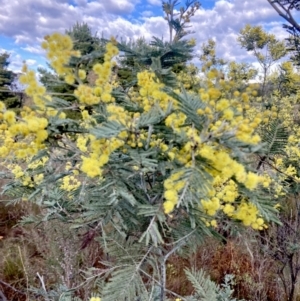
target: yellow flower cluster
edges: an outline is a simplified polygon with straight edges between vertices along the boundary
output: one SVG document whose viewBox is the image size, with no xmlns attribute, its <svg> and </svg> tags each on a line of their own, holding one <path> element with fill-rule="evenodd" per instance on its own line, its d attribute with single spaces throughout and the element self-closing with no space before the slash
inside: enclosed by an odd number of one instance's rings
<svg viewBox="0 0 300 301">
<path fill-rule="evenodd" d="M 48 159 L 48 158 L 44 157 L 40 159 L 26 164 L 25 166 L 25 162 L 23 163 L 24 167 L 24 168 L 17 164 L 11 164 L 7 165 L 7 167 L 14 176 L 16 180 L 17 178 L 24 186 L 33 187 L 39 184 L 43 181 L 44 177 L 44 174 L 42 173 L 32 175 L 28 170 L 33 170 L 40 167 L 44 166 Z"/>
<path fill-rule="evenodd" d="M 11 125 L 15 123 L 16 121 L 16 116 L 15 112 L 8 110 L 6 111 L 2 114 L 2 116 L 4 121 L 9 125 Z"/>
<path fill-rule="evenodd" d="M 78 76 L 80 80 L 82 80 L 86 79 L 86 75 L 87 75 L 85 70 L 81 69 L 79 69 L 78 72 Z"/>
<path fill-rule="evenodd" d="M 264 223 L 264 221 L 261 217 L 257 217 L 259 216 L 259 212 L 257 208 L 254 204 L 247 202 L 242 202 L 239 206 L 235 213 L 231 216 L 234 218 L 242 221 L 242 223 L 246 226 L 251 226 L 253 229 L 258 230 L 262 230 L 267 227 Z"/>
<path fill-rule="evenodd" d="M 176 172 L 172 174 L 169 178 L 164 181 L 164 186 L 165 190 L 164 195 L 165 200 L 166 200 L 163 205 L 164 209 L 164 212 L 167 214 L 171 213 L 174 209 L 174 208 L 178 203 L 178 196 L 179 192 L 183 189 L 186 184 L 187 186 L 186 180 L 182 179 L 183 173 L 181 170 L 180 172 Z"/>
<path fill-rule="evenodd" d="M 139 92 L 141 97 L 142 97 L 141 101 L 144 111 L 149 111 L 154 105 L 158 105 L 159 106 L 164 110 L 166 110 L 168 106 L 171 101 L 175 103 L 177 103 L 175 101 L 170 98 L 167 94 L 161 91 L 161 89 L 164 85 L 161 83 L 159 83 L 157 79 L 155 81 L 155 74 L 146 70 L 141 72 L 137 74 L 138 85 L 140 88 Z"/>
<path fill-rule="evenodd" d="M 95 95 L 96 95 L 101 98 L 101 101 L 105 102 L 103 103 L 108 103 L 113 101 L 114 100 L 111 94 L 113 86 L 112 82 L 111 84 L 112 70 L 114 64 L 112 61 L 113 57 L 117 55 L 119 51 L 118 52 L 118 48 L 114 45 L 114 41 L 106 44 L 106 52 L 104 56 L 104 60 L 103 64 L 98 63 L 94 65 L 93 70 L 97 76 L 97 78 L 95 82 L 96 86 L 94 90 Z"/>
<path fill-rule="evenodd" d="M 55 33 L 50 36 L 45 36 L 41 47 L 47 51 L 47 57 L 50 61 L 51 65 L 59 76 L 64 76 L 67 83 L 72 84 L 75 82 L 75 78 L 72 73 L 72 69 L 67 66 L 72 55 L 73 56 L 80 56 L 80 52 L 73 50 L 73 44 L 72 40 L 70 36 L 57 33 Z"/>
<path fill-rule="evenodd" d="M 284 108 L 280 114 L 286 123 L 282 126 L 285 126 L 291 130 L 292 130 L 290 135 L 288 139 L 288 143 L 285 148 L 285 152 L 286 152 L 288 158 L 289 164 L 297 168 L 298 169 L 299 164 L 298 164 L 300 157 L 300 150 L 299 146 L 300 136 L 300 126 L 299 122 L 295 124 L 295 119 L 297 122 L 300 118 L 299 110 L 297 114 L 297 115 L 294 113 L 295 115 L 288 114 L 288 111 L 285 111 L 285 108 L 290 106 L 287 104 L 286 106 L 286 101 L 284 101 Z M 280 169 L 286 173 L 291 171 L 284 170 L 289 167 L 287 166 L 283 167 L 284 165 L 282 161 L 280 165 Z M 292 112 L 297 112 L 298 108 L 297 110 L 298 103 L 291 107 Z M 297 179 L 296 174 L 296 173 L 292 176 Z"/>
<path fill-rule="evenodd" d="M 245 119 L 238 125 L 236 135 L 237 139 L 241 140 L 241 141 L 255 144 L 259 143 L 261 140 L 259 135 L 254 133 L 261 121 L 261 118 L 257 117 L 252 121 Z"/>
<path fill-rule="evenodd" d="M 143 147 L 146 143 L 147 137 L 147 135 L 144 129 L 140 133 L 136 134 L 135 133 L 129 134 L 125 131 L 121 132 L 119 135 L 119 136 L 121 139 L 125 139 L 126 137 L 126 145 L 131 146 L 129 147 L 134 148 L 139 147 L 139 148 Z M 159 142 L 155 140 L 154 140 L 150 142 L 150 146 L 159 146 Z"/>
<path fill-rule="evenodd" d="M 239 91 L 227 92 L 234 86 L 234 82 L 228 82 L 221 80 L 218 87 L 211 81 L 207 81 L 207 89 L 201 88 L 198 93 L 202 101 L 208 105 L 205 108 L 196 110 L 199 115 L 204 115 L 212 121 L 209 129 L 214 136 L 224 133 L 226 131 L 230 130 L 235 134 L 236 138 L 244 142 L 256 144 L 261 141 L 259 135 L 255 133 L 263 118 L 267 116 L 267 114 L 262 114 L 259 109 L 249 105 L 250 98 L 249 93 L 253 92 L 252 88 L 247 92 L 240 93 Z M 226 88 L 225 83 L 230 86 L 228 91 Z M 244 117 L 246 111 L 248 118 Z M 219 72 L 211 70 L 211 73 Z M 215 78 L 216 74 L 212 77 Z"/>
<path fill-rule="evenodd" d="M 51 97 L 48 95 L 46 95 L 46 91 L 45 87 L 39 84 L 37 80 L 36 76 L 33 70 L 28 70 L 28 68 L 26 64 L 25 63 L 22 69 L 23 74 L 19 77 L 19 80 L 21 84 L 27 85 L 26 90 L 25 88 L 25 93 L 32 98 L 34 102 L 39 108 L 40 109 L 44 109 L 44 99 L 51 101 Z"/>
<path fill-rule="evenodd" d="M 103 64 L 98 63 L 94 65 L 93 70 L 96 74 L 98 77 L 96 81 L 96 86 L 101 86 L 108 82 L 109 82 L 110 78 L 112 74 L 111 70 L 114 64 L 112 62 L 113 57 L 117 55 L 119 51 L 117 47 L 115 46 L 113 42 L 107 43 L 106 50 L 106 51 Z"/>
<path fill-rule="evenodd" d="M 49 158 L 45 156 L 37 160 L 30 160 L 30 164 L 29 162 L 27 166 L 29 169 L 35 169 L 45 166 L 46 163 L 48 162 Z"/>
<path fill-rule="evenodd" d="M 207 214 L 211 216 L 215 216 L 218 210 L 222 210 L 228 217 L 236 219 L 241 221 L 244 225 L 249 226 L 256 230 L 261 230 L 265 227 L 268 227 L 264 224 L 264 220 L 259 216 L 259 212 L 256 206 L 249 202 L 244 201 L 239 204 L 234 203 L 239 195 L 237 184 L 233 180 L 225 181 L 220 176 L 216 176 L 214 180 L 214 189 L 210 191 L 211 198 L 204 200 L 202 198 L 200 209 L 203 209 Z M 214 219 L 213 223 L 208 223 L 209 225 L 216 226 L 216 221 Z"/>
<path fill-rule="evenodd" d="M 244 184 L 246 188 L 250 190 L 254 190 L 258 185 L 258 184 L 264 180 L 261 176 L 251 172 L 246 173 L 244 166 L 231 158 L 227 152 L 223 150 L 216 150 L 212 147 L 206 144 L 202 146 L 202 147 L 199 151 L 199 155 L 207 159 L 211 162 L 213 168 L 212 172 L 214 176 L 219 175 L 226 181 L 234 176 L 238 182 Z"/>
<path fill-rule="evenodd" d="M 113 137 L 109 139 L 97 139 L 91 135 L 89 137 L 90 141 L 89 152 L 89 157 L 83 156 L 81 157 L 82 161 L 81 170 L 91 178 L 99 176 L 102 176 L 102 169 L 104 165 L 108 163 L 110 154 L 116 150 L 124 145 L 124 141 L 118 138 Z"/>
<path fill-rule="evenodd" d="M 200 134 L 197 130 L 193 128 L 189 128 L 188 130 L 187 128 L 186 134 L 189 141 L 188 144 L 188 148 L 190 148 L 195 149 L 199 144 L 200 146 L 201 142 Z"/>
<path fill-rule="evenodd" d="M 179 74 L 176 75 L 177 79 L 177 81 L 181 83 L 186 90 L 194 90 L 196 86 L 199 86 L 201 82 L 200 78 L 194 75 L 198 73 L 198 69 L 194 64 L 190 64 L 186 66 L 185 70 L 180 71 Z"/>
<path fill-rule="evenodd" d="M 117 121 L 121 124 L 126 126 L 130 129 L 133 125 L 131 116 L 130 116 L 128 111 L 127 111 L 122 107 L 115 104 L 110 104 L 106 107 L 109 115 L 108 120 L 113 120 Z M 139 114 L 137 114 L 136 117 L 139 117 Z"/>
<path fill-rule="evenodd" d="M 186 119 L 186 115 L 181 112 L 174 112 L 167 117 L 165 121 L 166 126 L 171 127 L 175 133 L 180 133 L 178 132 L 182 131 L 182 127 L 184 124 Z"/>
<path fill-rule="evenodd" d="M 0 103 L 0 108 L 2 108 L 2 113 L 0 110 L 0 140 L 3 144 L 0 148 L 0 157 L 15 156 L 21 159 L 36 154 L 38 150 L 44 148 L 44 141 L 48 138 L 48 133 L 46 129 L 48 125 L 47 119 L 37 116 L 36 113 L 25 107 L 19 117 L 16 116 L 15 112 L 5 109 L 4 103 Z"/>
<path fill-rule="evenodd" d="M 82 161 L 81 170 L 85 173 L 90 177 L 92 178 L 97 176 L 101 176 L 102 175 L 102 171 L 101 168 L 109 161 L 109 157 L 107 155 L 103 155 L 99 158 L 95 159 L 90 157 L 86 157 L 82 156 Z"/>
<path fill-rule="evenodd" d="M 167 117 L 165 122 L 167 126 L 172 127 L 173 131 L 178 134 L 185 137 L 187 142 L 180 147 L 171 147 L 167 144 L 160 138 L 154 135 L 151 136 L 152 139 L 149 146 L 157 146 L 168 156 L 170 160 L 177 160 L 178 162 L 186 167 L 192 167 L 192 157 L 198 155 L 199 150 L 201 146 L 201 142 L 200 133 L 195 129 L 188 126 L 183 126 L 186 119 L 186 117 L 183 113 L 177 112 L 179 113 L 172 113 Z"/>
<path fill-rule="evenodd" d="M 24 176 L 24 172 L 22 168 L 20 167 L 22 166 L 17 165 L 13 166 L 15 165 L 11 164 L 7 166 L 14 175 L 16 179 L 19 179 L 23 177 Z"/>
<path fill-rule="evenodd" d="M 75 89 L 74 95 L 79 99 L 80 103 L 90 105 L 95 105 L 101 102 L 108 103 L 114 101 L 114 99 L 111 95 L 112 90 L 114 85 L 110 82 L 111 80 L 112 70 L 113 64 L 112 60 L 114 56 L 118 54 L 118 50 L 116 46 L 111 42 L 106 45 L 106 52 L 104 56 L 104 63 L 102 64 L 98 63 L 94 65 L 93 70 L 97 76 L 97 78 L 95 82 L 96 86 L 92 87 L 84 84 L 80 84 L 76 90 Z M 83 70 L 79 70 L 79 77 L 81 76 L 83 78 L 86 76 Z"/>
<path fill-rule="evenodd" d="M 32 176 L 29 175 L 31 174 L 27 171 L 26 171 L 23 178 L 22 179 L 22 184 L 25 186 L 34 187 L 34 186 L 39 184 L 43 181 L 44 177 L 44 175 L 43 173 L 35 174 Z M 42 158 L 32 161 L 29 163 L 27 165 L 28 170 L 34 170 L 42 167 L 45 166 L 45 165 L 49 158 L 47 157 L 42 157 Z M 30 156 L 28 160 L 27 158 L 27 161 L 31 160 Z"/>
<path fill-rule="evenodd" d="M 222 184 L 218 186 L 217 185 L 216 192 L 217 190 L 216 196 L 224 202 L 227 203 L 233 203 L 239 195 L 238 190 L 237 184 L 232 180 L 231 180 L 224 182 L 218 175 L 216 178 L 220 178 Z M 216 180 L 216 179 L 214 181 L 215 184 Z"/>
<path fill-rule="evenodd" d="M 81 152 L 87 152 L 88 148 L 87 147 L 87 143 L 89 139 L 88 136 L 85 136 L 81 134 L 79 135 L 77 135 L 76 144 L 78 148 Z"/>
<path fill-rule="evenodd" d="M 208 200 L 201 200 L 201 204 L 203 208 L 206 212 L 208 215 L 213 216 L 216 214 L 217 210 L 221 209 L 220 208 L 220 200 L 216 197 L 214 197 Z"/>
<path fill-rule="evenodd" d="M 94 89 L 88 85 L 80 84 L 76 90 L 74 91 L 74 95 L 79 99 L 80 103 L 90 105 L 95 105 L 99 103 L 100 103 L 101 100 L 100 97 L 96 96 L 94 93 Z"/>
<path fill-rule="evenodd" d="M 86 110 L 84 105 L 79 107 L 81 110 L 82 122 L 80 124 L 83 128 L 88 129 L 89 129 L 97 125 L 97 122 L 92 113 L 91 115 L 88 110 Z M 84 138 L 83 134 L 79 135 L 76 136 L 80 139 Z"/>
<path fill-rule="evenodd" d="M 79 186 L 80 188 L 81 182 L 77 179 L 76 179 L 74 175 L 68 175 L 63 178 L 62 183 L 60 187 L 64 190 L 68 191 L 69 192 L 78 188 Z"/>
</svg>

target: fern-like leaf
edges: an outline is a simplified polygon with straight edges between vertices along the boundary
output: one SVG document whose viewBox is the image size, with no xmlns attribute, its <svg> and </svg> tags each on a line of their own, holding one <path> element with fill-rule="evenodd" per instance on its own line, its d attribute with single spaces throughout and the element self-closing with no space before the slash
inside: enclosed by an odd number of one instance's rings
<svg viewBox="0 0 300 301">
<path fill-rule="evenodd" d="M 107 301 L 119 301 L 136 300 L 137 297 L 144 296 L 147 294 L 141 277 L 138 271 L 134 265 L 128 265 L 121 268 L 112 273 L 112 277 L 104 288 L 103 293 L 103 298 L 100 300 Z"/>
<path fill-rule="evenodd" d="M 188 279 L 192 284 L 195 290 L 195 294 L 196 300 L 207 301 L 217 301 L 217 292 L 218 286 L 208 278 L 203 270 L 201 268 L 198 272 L 194 269 L 191 270 L 185 269 L 185 272 Z"/>
<path fill-rule="evenodd" d="M 287 130 L 279 121 L 275 121 L 275 122 L 270 123 L 269 128 L 264 130 L 264 132 L 262 136 L 262 141 L 266 143 L 267 147 L 267 150 L 266 155 L 269 156 L 269 155 L 282 154 L 284 153 L 284 149 L 287 144 L 288 140 L 289 134 Z"/>
</svg>

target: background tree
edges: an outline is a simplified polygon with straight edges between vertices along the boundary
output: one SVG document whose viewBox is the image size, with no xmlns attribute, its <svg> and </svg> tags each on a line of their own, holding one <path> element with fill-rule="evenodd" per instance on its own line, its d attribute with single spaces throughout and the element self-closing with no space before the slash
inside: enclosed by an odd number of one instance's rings
<svg viewBox="0 0 300 301">
<path fill-rule="evenodd" d="M 291 61 L 281 63 L 278 67 L 278 70 L 271 76 L 270 81 L 274 84 L 273 88 L 279 96 L 286 97 L 298 94 L 300 85 L 300 77 L 299 70 L 296 69 L 294 65 Z"/>
<path fill-rule="evenodd" d="M 298 23 L 294 17 L 292 13 L 293 10 L 300 10 L 300 4 L 298 0 L 267 0 L 270 4 L 282 18 L 284 18 L 293 28 L 299 32 L 300 32 L 300 27 Z"/>
<path fill-rule="evenodd" d="M 78 23 L 77 21 L 77 23 L 73 25 L 71 29 L 67 30 L 66 31 L 65 33 L 71 37 L 74 43 L 74 50 L 76 50 L 80 51 L 81 55 L 84 56 L 93 52 L 101 49 L 100 44 L 101 46 L 101 39 L 96 35 L 98 34 L 93 34 L 91 29 L 87 23 Z M 96 62 L 90 62 L 92 63 L 90 64 L 94 63 Z"/>
<path fill-rule="evenodd" d="M 227 62 L 224 59 L 217 57 L 216 50 L 216 43 L 213 39 L 209 39 L 207 42 L 202 44 L 201 50 L 201 54 L 199 57 L 202 66 L 201 71 L 204 72 L 214 69 L 220 70 L 225 66 Z"/>
<path fill-rule="evenodd" d="M 170 43 L 173 42 L 178 41 L 182 38 L 188 34 L 193 32 L 189 30 L 185 30 L 190 26 L 186 25 L 190 22 L 191 17 L 193 17 L 195 13 L 200 7 L 200 2 L 195 0 L 188 0 L 185 2 L 185 6 L 180 7 L 179 11 L 176 13 L 176 6 L 181 2 L 178 0 L 170 0 L 164 1 L 162 3 L 163 12 L 165 13 L 165 19 L 167 20 L 169 28 Z"/>
<path fill-rule="evenodd" d="M 242 47 L 248 51 L 253 53 L 261 67 L 263 72 L 262 79 L 261 94 L 263 98 L 267 92 L 267 77 L 269 73 L 272 66 L 286 54 L 286 50 L 285 43 L 276 39 L 276 37 L 272 34 L 267 33 L 261 26 L 256 26 L 246 25 L 240 32 L 238 39 L 238 41 Z"/>
<path fill-rule="evenodd" d="M 286 20 L 290 24 L 284 24 L 283 27 L 287 29 L 290 34 L 290 36 L 287 40 L 288 51 L 291 53 L 291 58 L 297 66 L 300 64 L 300 26 L 297 20 L 294 16 L 294 11 L 300 11 L 300 6 L 299 1 L 295 0 L 267 0 L 270 4 L 281 17 Z"/>
<path fill-rule="evenodd" d="M 228 78 L 232 81 L 239 82 L 239 83 L 243 82 L 246 84 L 248 84 L 250 80 L 254 80 L 258 73 L 257 69 L 255 69 L 252 65 L 248 63 L 244 63 L 230 62 L 228 68 L 227 72 Z"/>
<path fill-rule="evenodd" d="M 248 95 L 247 97 L 253 97 L 247 91 L 250 87 L 256 90 L 254 84 L 250 84 L 250 80 L 254 79 L 258 72 L 250 64 L 226 61 L 216 55 L 216 42 L 210 38 L 207 42 L 202 45 L 201 50 L 201 54 L 199 57 L 201 64 L 201 71 L 203 74 L 200 86 L 201 85 L 207 88 L 213 84 L 219 86 L 219 90 L 222 91 L 219 97 L 233 98 L 244 93 Z M 257 93 L 253 91 L 254 94 Z"/>
<path fill-rule="evenodd" d="M 17 108 L 21 106 L 22 100 L 21 94 L 19 95 L 15 95 L 11 89 L 13 84 L 16 79 L 17 75 L 12 71 L 8 69 L 10 63 L 9 60 L 10 55 L 7 53 L 4 53 L 0 54 L 0 101 L 4 101 L 4 102 L 8 108 Z"/>
<path fill-rule="evenodd" d="M 131 40 L 127 42 L 121 40 L 118 47 L 121 52 L 118 61 L 117 74 L 121 84 L 124 89 L 126 89 L 136 85 L 136 74 L 146 66 L 149 68 L 149 64 L 152 62 L 148 55 L 153 51 L 153 47 L 142 37 L 135 40 Z"/>
<path fill-rule="evenodd" d="M 195 41 L 186 39 L 187 35 L 191 34 L 192 31 L 187 30 L 187 24 L 194 15 L 200 6 L 199 2 L 194 0 L 185 2 L 185 6 L 181 7 L 178 13 L 176 11 L 176 6 L 181 2 L 177 0 L 170 0 L 162 3 L 162 5 L 169 28 L 170 37 L 168 41 L 154 37 L 148 44 L 143 38 L 133 41 L 126 42 L 122 41 L 118 43 L 118 47 L 121 52 L 118 73 L 119 78 L 128 86 L 136 84 L 132 80 L 138 72 L 146 68 L 152 68 L 161 81 L 175 84 L 176 80 L 175 75 L 180 72 L 185 68 L 187 62 L 192 59 Z M 124 79 L 132 79 L 127 81 Z"/>
</svg>

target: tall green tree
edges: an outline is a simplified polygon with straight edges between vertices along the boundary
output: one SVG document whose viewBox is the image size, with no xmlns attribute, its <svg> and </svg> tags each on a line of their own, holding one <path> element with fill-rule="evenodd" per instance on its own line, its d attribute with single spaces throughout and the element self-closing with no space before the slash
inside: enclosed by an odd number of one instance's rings
<svg viewBox="0 0 300 301">
<path fill-rule="evenodd" d="M 16 74 L 10 70 L 8 70 L 9 64 L 10 64 L 9 59 L 10 55 L 7 53 L 4 53 L 0 54 L 0 101 L 4 102 L 7 108 L 13 108 L 20 107 L 21 103 L 21 99 L 20 97 L 15 95 L 10 89 L 12 85 L 16 78 Z"/>
<path fill-rule="evenodd" d="M 189 40 L 185 38 L 193 31 L 187 30 L 188 24 L 200 6 L 200 2 L 193 0 L 189 0 L 185 2 L 185 6 L 181 7 L 177 13 L 176 8 L 180 1 L 176 0 L 162 1 L 163 11 L 165 15 L 165 19 L 168 23 L 170 36 L 168 41 L 155 37 L 148 43 L 142 38 L 135 41 L 126 42 L 122 41 L 118 43 L 118 47 L 121 52 L 120 67 L 118 71 L 118 75 L 120 80 L 126 83 L 125 88 L 135 85 L 134 78 L 138 72 L 146 68 L 151 68 L 162 82 L 166 82 L 175 85 L 176 81 L 175 75 L 185 69 L 187 62 L 193 58 L 193 52 L 195 44 L 193 40 Z"/>
<path fill-rule="evenodd" d="M 74 50 L 79 50 L 81 54 L 82 55 L 86 55 L 91 53 L 94 51 L 99 50 L 100 44 L 101 43 L 100 38 L 93 34 L 91 29 L 87 23 L 78 23 L 74 24 L 72 28 L 68 30 L 66 30 L 66 34 L 68 34 L 72 39 L 74 43 Z"/>
</svg>

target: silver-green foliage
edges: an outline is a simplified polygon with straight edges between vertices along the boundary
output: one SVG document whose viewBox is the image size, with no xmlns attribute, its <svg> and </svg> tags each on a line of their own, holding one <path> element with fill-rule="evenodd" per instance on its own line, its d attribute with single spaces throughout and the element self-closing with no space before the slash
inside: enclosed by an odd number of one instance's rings
<svg viewBox="0 0 300 301">
<path fill-rule="evenodd" d="M 185 272 L 188 279 L 192 284 L 194 288 L 195 292 L 192 296 L 185 299 L 188 301 L 246 301 L 244 300 L 238 300 L 232 296 L 235 291 L 231 288 L 234 284 L 234 275 L 226 275 L 223 283 L 220 285 L 217 284 L 210 279 L 202 269 L 198 270 L 192 269 L 193 270 L 186 269 Z"/>
</svg>

